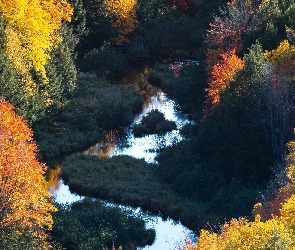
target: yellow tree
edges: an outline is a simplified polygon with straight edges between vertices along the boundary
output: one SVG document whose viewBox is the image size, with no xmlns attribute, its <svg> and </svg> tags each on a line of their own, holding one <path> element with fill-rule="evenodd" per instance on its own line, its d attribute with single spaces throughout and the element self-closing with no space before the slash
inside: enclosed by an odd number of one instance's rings
<svg viewBox="0 0 295 250">
<path fill-rule="evenodd" d="M 62 0 L 0 0 L 0 10 L 6 22 L 5 35 L 6 33 L 6 41 L 5 48 L 10 60 L 19 73 L 27 78 L 28 78 L 29 72 L 33 69 L 41 75 L 47 81 L 45 66 L 46 62 L 49 58 L 49 53 L 57 44 L 61 39 L 58 30 L 60 28 L 62 20 L 70 21 L 71 16 L 73 9 L 69 4 Z M 25 82 L 31 82 L 27 79 L 24 79 Z"/>
<path fill-rule="evenodd" d="M 284 203 L 281 210 L 281 217 L 275 217 L 264 222 L 260 221 L 259 215 L 257 215 L 255 221 L 250 222 L 244 218 L 237 219 L 233 219 L 221 227 L 220 233 L 215 233 L 205 230 L 201 230 L 200 236 L 196 245 L 188 246 L 187 250 L 216 250 L 237 249 L 242 250 L 281 249 L 295 249 L 295 235 L 293 230 L 295 223 L 295 219 L 294 215 L 295 209 L 295 195 L 294 195 Z"/>
<path fill-rule="evenodd" d="M 106 0 L 107 6 L 107 10 L 114 19 L 113 20 L 113 26 L 115 31 L 118 35 L 116 37 L 112 37 L 111 39 L 115 44 L 120 45 L 127 41 L 127 35 L 132 32 L 135 28 L 135 25 L 138 23 L 135 9 L 136 1 L 137 0 Z"/>
<path fill-rule="evenodd" d="M 295 63 L 295 45 L 291 45 L 288 41 L 289 40 L 285 40 L 280 43 L 280 44 L 277 49 L 265 52 L 264 56 L 274 64 L 278 72 L 279 73 L 290 77 L 294 77 L 295 73 L 294 71 Z"/>
<path fill-rule="evenodd" d="M 0 249 L 15 249 L 11 246 L 17 242 L 19 249 L 28 245 L 31 247 L 22 249 L 45 249 L 48 245 L 46 241 L 47 231 L 51 229 L 53 222 L 51 212 L 56 211 L 55 207 L 51 203 L 51 197 L 44 176 L 45 166 L 36 160 L 36 154 L 37 148 L 35 143 L 32 138 L 32 132 L 23 119 L 15 114 L 13 106 L 0 99 Z M 26 238 L 29 233 L 30 237 Z M 35 244 L 37 248 L 33 247 Z"/>
</svg>

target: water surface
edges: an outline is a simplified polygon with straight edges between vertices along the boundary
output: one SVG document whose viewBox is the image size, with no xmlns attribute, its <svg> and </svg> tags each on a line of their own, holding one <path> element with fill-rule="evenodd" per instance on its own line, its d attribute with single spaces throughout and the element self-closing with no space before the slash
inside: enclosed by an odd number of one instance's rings
<svg viewBox="0 0 295 250">
<path fill-rule="evenodd" d="M 111 157 L 117 155 L 128 155 L 137 158 L 143 158 L 150 163 L 157 163 L 155 159 L 158 152 L 165 147 L 170 146 L 182 140 L 183 139 L 179 131 L 182 126 L 190 121 L 188 120 L 187 116 L 177 111 L 177 104 L 172 100 L 167 97 L 165 93 L 158 89 L 153 95 L 148 98 L 140 115 L 136 117 L 133 124 L 123 130 L 115 130 L 105 131 L 105 138 L 84 152 L 86 154 L 96 155 L 99 157 Z M 192 231 L 185 227 L 179 222 L 174 221 L 170 219 L 164 221 L 160 216 L 156 216 L 146 213 L 147 228 L 154 228 L 156 232 L 156 237 L 154 245 L 141 248 L 143 250 L 159 250 L 184 249 L 184 243 L 186 238 L 190 239 L 193 242 L 197 242 Z M 132 128 L 134 124 L 140 123 L 141 119 L 150 111 L 156 109 L 164 114 L 166 119 L 176 122 L 177 129 L 160 135 L 148 135 L 138 138 L 133 136 Z M 58 203 L 71 203 L 84 198 L 71 193 L 68 186 L 64 185 L 61 179 L 56 181 L 59 183 L 55 183 L 55 188 L 51 188 L 51 193 Z M 139 211 L 141 208 L 133 208 L 134 212 Z M 142 210 L 140 214 L 144 214 Z"/>
</svg>

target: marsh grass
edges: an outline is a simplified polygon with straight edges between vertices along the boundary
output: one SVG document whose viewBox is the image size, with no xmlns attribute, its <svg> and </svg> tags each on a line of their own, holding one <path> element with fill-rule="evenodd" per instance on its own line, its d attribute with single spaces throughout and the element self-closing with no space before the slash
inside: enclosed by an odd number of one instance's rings
<svg viewBox="0 0 295 250">
<path fill-rule="evenodd" d="M 81 154 L 74 154 L 66 159 L 62 164 L 62 177 L 69 186 L 70 190 L 80 195 L 84 195 L 89 197 L 98 198 L 109 200 L 126 205 L 138 207 L 156 214 L 160 213 L 165 218 L 170 217 L 176 221 L 180 221 L 189 228 L 196 230 L 206 221 L 205 215 L 208 211 L 205 203 L 199 204 L 196 200 L 180 197 L 172 190 L 172 186 L 163 182 L 156 174 L 155 165 L 149 164 L 142 159 L 138 159 L 128 156 L 115 156 L 111 158 L 99 158 L 96 156 L 92 156 Z"/>
<path fill-rule="evenodd" d="M 47 159 L 65 155 L 85 149 L 103 138 L 103 130 L 108 129 L 117 129 L 131 124 L 136 114 L 140 113 L 143 103 L 143 97 L 135 90 L 134 86 L 124 86 L 111 84 L 108 80 L 89 75 L 79 77 L 77 84 L 76 94 L 56 115 L 48 117 L 46 121 L 40 122 L 34 126 L 35 138 L 37 142 L 41 157 Z"/>
</svg>

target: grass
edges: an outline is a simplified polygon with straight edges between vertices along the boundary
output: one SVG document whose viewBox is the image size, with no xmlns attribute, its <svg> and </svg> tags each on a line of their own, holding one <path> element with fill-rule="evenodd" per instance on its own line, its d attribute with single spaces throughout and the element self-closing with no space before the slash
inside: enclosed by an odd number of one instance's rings
<svg viewBox="0 0 295 250">
<path fill-rule="evenodd" d="M 149 164 L 142 159 L 138 159 L 128 156 L 115 156 L 111 158 L 97 158 L 99 157 L 80 154 L 74 154 L 66 159 L 62 164 L 62 177 L 69 186 L 70 190 L 79 194 L 95 198 L 107 199 L 115 202 L 142 208 L 143 209 L 157 214 L 160 212 L 163 217 L 169 217 L 177 221 L 179 220 L 186 226 L 193 230 L 198 230 L 207 220 L 209 215 L 206 205 L 196 202 L 196 200 L 181 197 L 174 193 L 171 186 L 163 182 L 155 173 L 155 165 Z"/>
<path fill-rule="evenodd" d="M 67 105 L 60 110 L 58 114 L 48 117 L 46 121 L 35 124 L 34 131 L 41 158 L 46 159 L 50 159 L 58 157 L 82 150 L 94 144 L 98 141 L 103 138 L 103 130 L 108 129 L 117 129 L 131 124 L 136 114 L 140 113 L 143 103 L 143 97 L 136 91 L 134 86 L 124 86 L 111 84 L 108 80 L 87 75 L 79 78 L 75 97 L 69 101 Z"/>
</svg>

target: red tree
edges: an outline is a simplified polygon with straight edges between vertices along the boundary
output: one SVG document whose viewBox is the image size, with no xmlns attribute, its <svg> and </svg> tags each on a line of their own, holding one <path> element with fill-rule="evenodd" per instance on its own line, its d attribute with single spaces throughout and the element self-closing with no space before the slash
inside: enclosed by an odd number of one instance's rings
<svg viewBox="0 0 295 250">
<path fill-rule="evenodd" d="M 195 2 L 195 0 L 170 0 L 173 5 L 176 6 L 177 9 L 183 11 L 187 11 L 191 5 L 193 5 Z"/>
</svg>

